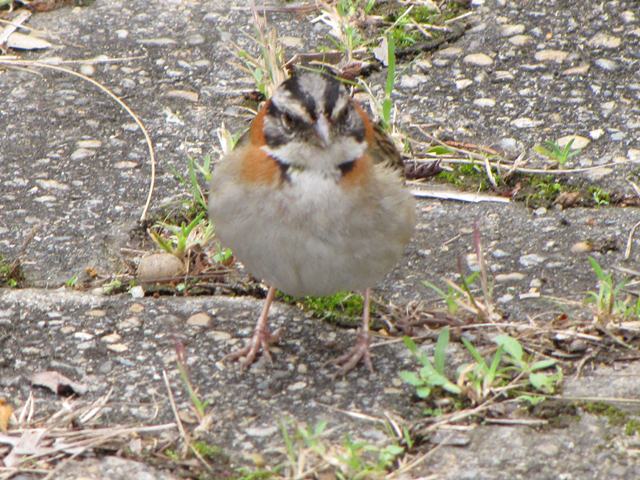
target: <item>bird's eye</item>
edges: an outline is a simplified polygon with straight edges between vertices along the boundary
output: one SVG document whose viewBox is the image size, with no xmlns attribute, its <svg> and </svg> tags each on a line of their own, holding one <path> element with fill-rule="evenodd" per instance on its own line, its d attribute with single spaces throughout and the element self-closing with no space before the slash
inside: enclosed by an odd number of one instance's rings
<svg viewBox="0 0 640 480">
<path fill-rule="evenodd" d="M 284 113 L 281 118 L 281 121 L 283 126 L 287 132 L 291 132 L 294 128 L 295 124 L 295 120 L 294 119 L 290 114 L 286 113 Z"/>
</svg>

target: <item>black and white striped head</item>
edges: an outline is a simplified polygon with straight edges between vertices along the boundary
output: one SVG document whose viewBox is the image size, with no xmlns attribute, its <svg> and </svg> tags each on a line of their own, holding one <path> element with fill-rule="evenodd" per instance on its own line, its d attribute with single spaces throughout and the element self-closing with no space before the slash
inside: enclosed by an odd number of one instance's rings
<svg viewBox="0 0 640 480">
<path fill-rule="evenodd" d="M 301 73 L 290 78 L 279 86 L 267 105 L 267 109 L 264 119 L 265 150 L 280 162 L 302 168 L 312 168 L 317 169 L 332 168 L 347 161 L 352 161 L 361 156 L 366 148 L 365 139 L 365 122 L 345 88 L 340 82 L 329 76 L 315 73 Z"/>
</svg>

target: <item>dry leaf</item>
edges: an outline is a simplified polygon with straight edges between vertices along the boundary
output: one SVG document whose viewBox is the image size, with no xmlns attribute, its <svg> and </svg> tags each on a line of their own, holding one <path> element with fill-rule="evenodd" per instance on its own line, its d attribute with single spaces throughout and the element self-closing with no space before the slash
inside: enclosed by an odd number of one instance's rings
<svg viewBox="0 0 640 480">
<path fill-rule="evenodd" d="M 9 421 L 13 411 L 12 406 L 8 404 L 4 398 L 0 398 L 0 431 L 7 433 Z"/>
<path fill-rule="evenodd" d="M 37 37 L 31 35 L 27 35 L 15 32 L 10 35 L 7 41 L 7 46 L 14 49 L 27 50 L 34 50 L 51 48 L 52 44 L 47 41 Z"/>
<path fill-rule="evenodd" d="M 40 386 L 48 388 L 58 395 L 65 396 L 69 396 L 73 394 L 82 395 L 87 392 L 87 386 L 83 384 L 77 383 L 69 379 L 65 376 L 55 371 L 45 371 L 34 374 L 31 379 L 32 385 Z"/>
</svg>

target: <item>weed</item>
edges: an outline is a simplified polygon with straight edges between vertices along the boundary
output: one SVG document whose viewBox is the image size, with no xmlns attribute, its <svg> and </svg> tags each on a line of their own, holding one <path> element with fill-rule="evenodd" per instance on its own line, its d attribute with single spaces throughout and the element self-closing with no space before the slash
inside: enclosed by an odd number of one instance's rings
<svg viewBox="0 0 640 480">
<path fill-rule="evenodd" d="M 444 369 L 446 358 L 446 348 L 449 343 L 449 328 L 444 328 L 439 335 L 436 345 L 433 364 L 429 359 L 426 354 L 418 350 L 416 345 L 410 337 L 403 337 L 405 345 L 422 366 L 417 372 L 403 371 L 400 372 L 400 378 L 407 383 L 415 387 L 417 396 L 424 399 L 429 397 L 435 388 L 440 388 L 453 394 L 460 395 L 462 391 L 459 386 L 449 380 L 446 376 Z"/>
<path fill-rule="evenodd" d="M 598 291 L 588 291 L 586 302 L 594 305 L 595 321 L 601 323 L 606 323 L 611 320 L 622 320 L 632 318 L 640 318 L 640 297 L 634 301 L 632 295 L 623 295 L 628 282 L 625 280 L 618 282 L 615 281 L 612 274 L 604 271 L 600 264 L 593 257 L 589 257 L 589 261 L 598 281 Z"/>
<path fill-rule="evenodd" d="M 591 195 L 593 200 L 597 206 L 605 206 L 609 205 L 611 201 L 611 194 L 607 192 L 602 189 L 603 188 L 591 186 L 588 190 Z"/>
<path fill-rule="evenodd" d="M 287 463 L 280 468 L 287 474 L 287 478 L 307 478 L 306 474 L 311 471 L 322 472 L 331 472 L 334 478 L 342 480 L 359 480 L 384 478 L 398 457 L 404 453 L 404 448 L 395 443 L 379 446 L 363 441 L 352 439 L 348 434 L 344 437 L 341 443 L 331 442 L 326 438 L 328 434 L 326 421 L 319 421 L 313 426 L 296 425 L 292 431 L 283 423 L 281 427 L 281 433 L 284 441 Z"/>
<path fill-rule="evenodd" d="M 251 39 L 258 45 L 259 55 L 255 56 L 238 46 L 235 46 L 235 55 L 242 63 L 239 68 L 249 74 L 253 78 L 256 88 L 264 98 L 270 98 L 278 85 L 287 78 L 284 56 L 284 49 L 278 37 L 276 30 L 268 27 L 266 18 L 258 14 L 255 8 L 253 12 L 256 36 Z"/>
<path fill-rule="evenodd" d="M 459 266 L 460 274 L 462 279 L 461 286 L 449 279 L 444 279 L 448 286 L 447 292 L 427 281 L 422 282 L 425 286 L 432 289 L 441 296 L 446 303 L 449 313 L 454 315 L 460 309 L 467 311 L 486 321 L 494 321 L 500 318 L 500 314 L 496 311 L 492 297 L 492 286 L 489 281 L 489 275 L 485 260 L 481 242 L 480 233 L 478 226 L 474 224 L 473 235 L 473 243 L 478 264 L 479 271 L 467 276 L 463 276 L 461 264 Z M 476 298 L 472 292 L 472 288 L 473 284 L 477 279 L 480 284 L 480 289 L 482 292 L 482 297 Z"/>
<path fill-rule="evenodd" d="M 201 400 L 197 394 L 190 379 L 186 358 L 186 352 L 184 346 L 181 342 L 176 341 L 175 345 L 176 357 L 176 363 L 180 377 L 191 402 L 194 411 L 199 421 L 202 422 L 207 415 L 208 402 Z M 204 453 L 199 451 L 200 454 Z"/>
<path fill-rule="evenodd" d="M 154 226 L 155 230 L 149 229 L 149 234 L 159 248 L 180 258 L 184 258 L 188 251 L 196 245 L 205 246 L 212 239 L 214 232 L 213 226 L 205 217 L 207 212 L 200 212 L 187 226 L 183 223 L 179 226 L 174 225 L 162 222 L 159 222 Z"/>
<path fill-rule="evenodd" d="M 78 276 L 79 275 L 75 274 L 65 282 L 65 286 L 69 288 L 75 288 L 77 284 L 78 280 Z"/>
<path fill-rule="evenodd" d="M 123 286 L 122 281 L 116 278 L 106 283 L 102 288 L 104 293 L 108 295 L 114 293 L 121 291 L 121 290 Z"/>
<path fill-rule="evenodd" d="M 321 3 L 322 9 L 321 14 L 313 21 L 321 22 L 330 27 L 329 35 L 334 47 L 343 53 L 344 57 L 344 63 L 349 65 L 354 59 L 354 55 L 356 51 L 365 47 L 369 43 L 360 32 L 359 25 L 362 18 L 370 13 L 375 4 L 375 0 L 338 0 L 332 3 L 324 2 Z"/>
<path fill-rule="evenodd" d="M 400 372 L 401 379 L 416 388 L 416 394 L 421 398 L 426 399 L 439 392 L 446 392 L 460 398 L 465 398 L 476 404 L 486 400 L 490 395 L 500 391 L 512 390 L 520 399 L 533 403 L 539 402 L 543 395 L 553 393 L 562 380 L 562 372 L 556 365 L 556 361 L 547 359 L 533 362 L 526 356 L 520 343 L 515 339 L 507 335 L 499 335 L 493 339 L 497 347 L 492 359 L 488 363 L 471 342 L 463 338 L 462 342 L 474 361 L 462 365 L 458 368 L 456 381 L 449 379 L 445 373 L 446 359 L 446 350 L 449 344 L 449 328 L 443 328 L 438 337 L 435 349 L 433 362 L 422 352 L 418 350 L 414 342 L 408 336 L 403 339 L 406 346 L 422 366 L 417 372 L 407 371 Z M 556 373 L 545 373 L 541 371 L 556 366 Z M 428 411 L 429 415 L 440 412 Z"/>
<path fill-rule="evenodd" d="M 451 315 L 455 315 L 458 311 L 461 303 L 466 295 L 461 289 L 452 284 L 448 284 L 446 292 L 434 284 L 428 281 L 423 281 L 422 284 L 437 293 L 446 304 L 448 313 Z M 479 275 L 479 272 L 472 272 L 469 276 L 465 277 L 463 283 L 467 285 L 473 284 L 477 279 Z"/>
<path fill-rule="evenodd" d="M 571 139 L 562 147 L 555 141 L 545 141 L 543 144 L 534 146 L 534 151 L 539 154 L 549 159 L 558 163 L 562 167 L 564 167 L 568 160 L 580 154 L 581 149 L 571 149 L 575 139 Z"/>
</svg>

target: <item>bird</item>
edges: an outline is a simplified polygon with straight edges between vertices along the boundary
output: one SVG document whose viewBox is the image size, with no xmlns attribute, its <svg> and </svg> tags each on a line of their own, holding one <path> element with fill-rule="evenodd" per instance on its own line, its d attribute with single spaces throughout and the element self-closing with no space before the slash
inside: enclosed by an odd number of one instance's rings
<svg viewBox="0 0 640 480">
<path fill-rule="evenodd" d="M 231 151 L 214 167 L 209 196 L 209 212 L 218 240 L 233 251 L 235 256 L 255 278 L 262 280 L 269 288 L 251 339 L 245 346 L 227 355 L 224 359 L 241 360 L 244 369 L 252 364 L 260 353 L 272 362 L 269 346 L 280 339 L 282 329 L 271 333 L 268 323 L 269 310 L 278 289 L 293 297 L 330 295 L 340 291 L 362 291 L 364 299 L 362 324 L 352 349 L 334 360 L 342 376 L 362 362 L 372 372 L 369 331 L 371 290 L 399 261 L 415 228 L 415 199 L 405 187 L 398 169 L 402 164 L 402 158 L 392 141 L 373 121 L 340 81 L 327 73 L 304 71 L 292 75 L 278 86 L 253 119 L 248 130 Z"/>
</svg>

